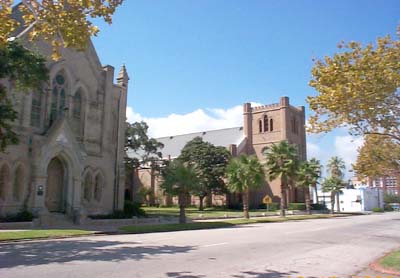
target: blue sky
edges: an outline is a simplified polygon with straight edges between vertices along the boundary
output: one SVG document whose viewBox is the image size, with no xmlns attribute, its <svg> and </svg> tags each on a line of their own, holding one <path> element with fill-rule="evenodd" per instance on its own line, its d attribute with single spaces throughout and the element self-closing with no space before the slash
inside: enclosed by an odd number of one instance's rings
<svg viewBox="0 0 400 278">
<path fill-rule="evenodd" d="M 116 11 L 112 26 L 96 21 L 101 30 L 99 36 L 93 39 L 102 63 L 113 65 L 117 71 L 122 63 L 126 64 L 130 77 L 128 104 L 129 120 L 148 120 L 152 135 L 159 136 L 233 125 L 240 121 L 240 105 L 245 102 L 266 103 L 277 102 L 282 95 L 289 96 L 292 104 L 306 106 L 305 97 L 316 93 L 308 86 L 313 57 L 319 58 L 337 52 L 337 45 L 341 40 L 350 41 L 372 42 L 379 36 L 394 34 L 400 20 L 400 1 L 360 1 L 280 1 L 243 1 L 201 0 L 138 1 L 126 0 L 123 6 Z M 309 135 L 310 154 L 325 160 L 332 155 L 342 155 L 349 164 L 354 158 L 356 147 L 362 140 L 349 138 L 345 130 L 339 130 L 326 135 Z"/>
</svg>

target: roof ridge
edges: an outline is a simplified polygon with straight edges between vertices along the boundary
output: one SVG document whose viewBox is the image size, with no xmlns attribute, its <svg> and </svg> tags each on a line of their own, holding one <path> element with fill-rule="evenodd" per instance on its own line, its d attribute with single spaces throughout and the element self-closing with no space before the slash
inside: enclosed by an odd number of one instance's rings
<svg viewBox="0 0 400 278">
<path fill-rule="evenodd" d="M 206 130 L 194 132 L 181 134 L 165 136 L 161 137 L 154 138 L 156 139 L 160 139 L 173 137 L 184 136 L 191 135 L 199 133 L 204 133 L 219 131 L 231 129 L 239 129 L 244 127 L 242 126 L 234 126 L 236 127 L 224 128 L 220 129 Z"/>
</svg>

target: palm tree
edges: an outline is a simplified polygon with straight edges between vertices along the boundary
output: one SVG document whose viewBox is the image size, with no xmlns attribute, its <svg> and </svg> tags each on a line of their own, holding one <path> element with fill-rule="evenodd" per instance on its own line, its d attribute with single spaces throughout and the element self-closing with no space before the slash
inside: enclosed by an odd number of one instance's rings
<svg viewBox="0 0 400 278">
<path fill-rule="evenodd" d="M 178 196 L 179 210 L 179 223 L 186 223 L 186 218 L 185 209 L 187 205 L 187 200 L 190 196 L 191 192 L 195 190 L 199 184 L 198 174 L 196 170 L 193 166 L 185 164 L 178 160 L 174 160 L 168 165 L 164 169 L 162 173 L 163 181 L 160 186 L 165 192 L 173 196 Z"/>
<path fill-rule="evenodd" d="M 318 171 L 318 177 L 321 177 L 322 173 L 322 167 L 323 167 L 320 162 L 320 160 L 318 160 L 315 158 L 311 158 L 309 161 L 309 162 L 314 169 L 317 174 Z M 312 183 L 311 185 L 315 191 L 315 196 L 316 198 L 315 203 L 319 204 L 318 191 L 317 186 L 318 182 L 318 178 L 313 185 Z"/>
<path fill-rule="evenodd" d="M 346 168 L 345 164 L 342 158 L 335 156 L 328 161 L 327 167 L 328 173 L 331 177 L 337 178 L 335 179 L 340 179 L 341 183 L 343 183 L 342 178 L 343 180 L 344 175 L 344 171 Z M 336 197 L 337 205 L 337 209 L 339 213 L 340 211 L 339 192 L 337 192 L 337 199 Z"/>
<path fill-rule="evenodd" d="M 313 165 L 311 161 L 305 161 L 301 163 L 297 172 L 297 182 L 296 186 L 303 188 L 305 196 L 306 209 L 308 214 L 311 214 L 310 187 L 311 186 L 316 184 L 318 179 L 320 175 L 320 171 Z"/>
<path fill-rule="evenodd" d="M 342 158 L 335 156 L 333 157 L 331 157 L 327 164 L 327 170 L 329 175 L 333 177 L 336 177 L 342 179 L 344 175 L 344 171 L 346 168 L 345 164 Z"/>
<path fill-rule="evenodd" d="M 226 169 L 227 185 L 229 191 L 233 192 L 242 193 L 243 199 L 243 208 L 244 216 L 247 220 L 249 217 L 249 189 L 254 188 L 261 186 L 264 180 L 264 170 L 262 165 L 256 156 L 242 155 L 236 158 L 235 158 L 230 161 Z"/>
<path fill-rule="evenodd" d="M 266 166 L 268 175 L 268 179 L 271 181 L 279 177 L 281 184 L 281 193 L 280 210 L 280 214 L 283 218 L 285 215 L 285 210 L 286 190 L 289 186 L 289 182 L 295 179 L 298 166 L 298 162 L 297 147 L 294 145 L 288 143 L 288 141 L 281 141 L 280 143 L 274 144 L 269 147 L 263 152 L 266 157 Z"/>
<path fill-rule="evenodd" d="M 335 213 L 334 212 L 335 196 L 340 194 L 342 187 L 343 189 L 343 184 L 342 180 L 336 177 L 331 176 L 323 181 L 322 186 L 322 191 L 325 192 L 331 192 L 331 214 Z"/>
</svg>

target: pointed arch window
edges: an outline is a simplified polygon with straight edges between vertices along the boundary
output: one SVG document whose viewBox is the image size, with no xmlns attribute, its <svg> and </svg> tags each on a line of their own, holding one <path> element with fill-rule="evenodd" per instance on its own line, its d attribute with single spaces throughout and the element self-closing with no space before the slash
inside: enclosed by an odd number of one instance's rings
<svg viewBox="0 0 400 278">
<path fill-rule="evenodd" d="M 21 201 L 23 193 L 24 185 L 24 171 L 22 167 L 23 166 L 18 166 L 18 167 L 15 172 L 13 184 L 13 197 L 14 201 Z"/>
<path fill-rule="evenodd" d="M 84 180 L 83 189 L 83 197 L 85 201 L 90 202 L 91 200 L 92 194 L 92 176 L 90 172 L 88 172 L 85 176 Z"/>
<path fill-rule="evenodd" d="M 50 121 L 51 123 L 55 121 L 60 115 L 62 115 L 66 106 L 67 83 L 63 72 L 59 72 L 55 77 L 52 82 L 53 87 L 52 88 L 51 100 Z"/>
<path fill-rule="evenodd" d="M 267 115 L 264 115 L 264 132 L 267 132 L 269 130 L 268 117 Z"/>
<path fill-rule="evenodd" d="M 3 165 L 0 169 L 0 200 L 6 200 L 7 191 L 8 183 L 9 185 L 10 173 L 9 168 L 5 165 Z"/>
<path fill-rule="evenodd" d="M 102 197 L 103 179 L 101 175 L 102 174 L 97 174 L 95 178 L 94 191 L 94 199 L 98 202 L 100 202 Z"/>
<path fill-rule="evenodd" d="M 78 90 L 75 94 L 73 98 L 73 116 L 74 118 L 79 120 L 81 119 L 82 103 L 82 94 L 80 89 L 78 89 Z"/>
<path fill-rule="evenodd" d="M 263 129 L 262 131 L 263 125 L 261 118 L 259 121 L 259 132 L 262 133 Z"/>
<path fill-rule="evenodd" d="M 40 127 L 40 126 L 42 119 L 42 93 L 40 92 L 35 91 L 33 92 L 32 93 L 31 112 L 31 126 L 36 127 Z"/>
<path fill-rule="evenodd" d="M 273 119 L 270 119 L 270 131 L 273 131 Z"/>
</svg>

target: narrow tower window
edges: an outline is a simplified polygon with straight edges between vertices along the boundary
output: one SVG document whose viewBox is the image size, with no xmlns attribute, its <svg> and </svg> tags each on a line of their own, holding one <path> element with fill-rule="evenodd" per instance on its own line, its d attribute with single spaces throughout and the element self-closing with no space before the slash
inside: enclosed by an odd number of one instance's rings
<svg viewBox="0 0 400 278">
<path fill-rule="evenodd" d="M 270 119 L 270 131 L 273 131 L 273 119 Z"/>
<path fill-rule="evenodd" d="M 264 132 L 267 132 L 269 129 L 268 121 L 268 117 L 266 114 L 264 117 Z"/>
</svg>

